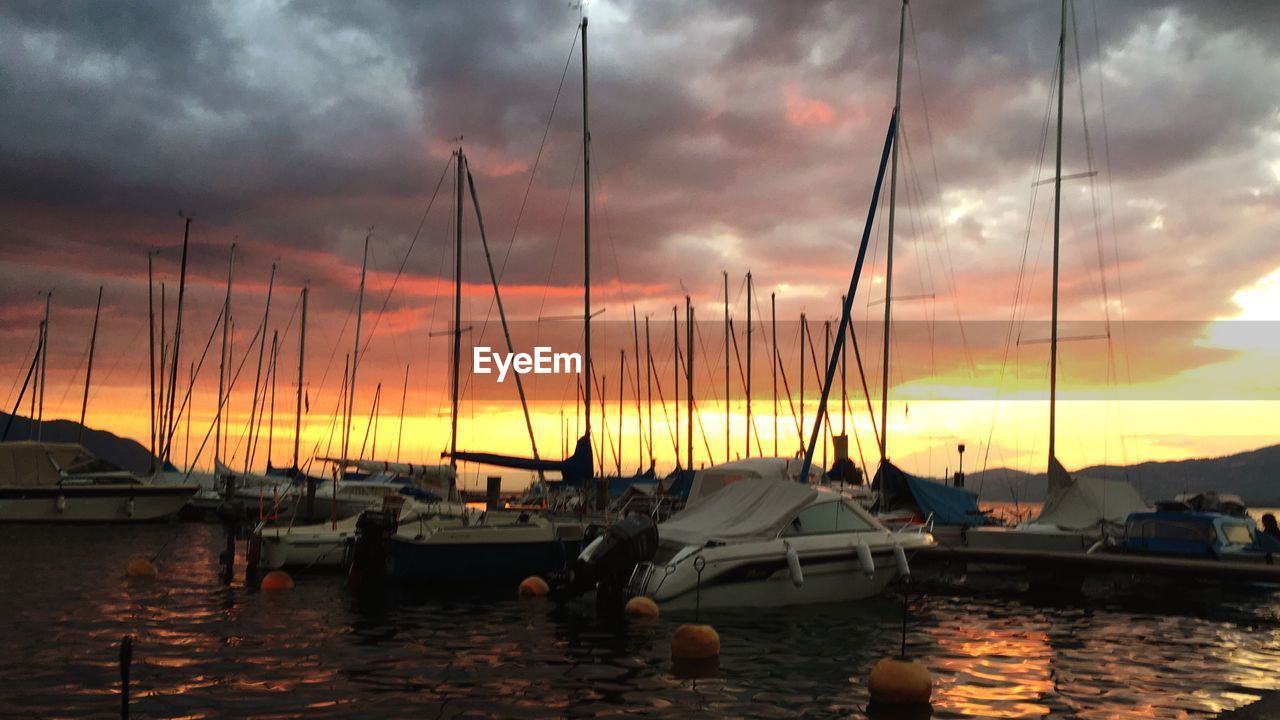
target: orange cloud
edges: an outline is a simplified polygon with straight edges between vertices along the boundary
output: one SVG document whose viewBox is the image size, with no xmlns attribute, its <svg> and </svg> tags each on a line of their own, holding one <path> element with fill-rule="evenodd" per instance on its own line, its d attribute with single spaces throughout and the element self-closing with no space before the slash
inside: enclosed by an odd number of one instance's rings
<svg viewBox="0 0 1280 720">
<path fill-rule="evenodd" d="M 836 114 L 830 105 L 820 100 L 803 97 L 791 84 L 783 87 L 786 109 L 786 118 L 789 123 L 801 127 L 819 125 L 829 125 L 835 120 Z"/>
</svg>

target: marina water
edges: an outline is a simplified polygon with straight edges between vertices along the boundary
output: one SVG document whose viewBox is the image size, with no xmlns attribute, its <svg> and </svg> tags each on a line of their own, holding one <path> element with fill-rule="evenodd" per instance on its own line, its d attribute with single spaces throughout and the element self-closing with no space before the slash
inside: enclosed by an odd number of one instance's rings
<svg viewBox="0 0 1280 720">
<path fill-rule="evenodd" d="M 723 640 L 719 671 L 711 677 L 683 678 L 672 673 L 669 638 L 682 617 L 664 616 L 654 623 L 605 627 L 588 608 L 556 609 L 546 602 L 518 602 L 511 593 L 394 597 L 375 607 L 361 607 L 348 595 L 339 576 L 303 576 L 288 593 L 250 592 L 237 581 L 228 589 L 216 580 L 223 531 L 215 525 L 162 524 L 138 526 L 0 526 L 3 574 L 11 582 L 0 595 L 5 652 L 0 654 L 0 717 L 119 716 L 119 642 L 133 635 L 133 717 L 591 717 L 612 715 L 666 717 L 865 717 L 867 675 L 874 662 L 898 651 L 902 604 L 892 596 L 845 606 L 809 607 L 788 611 L 716 613 L 712 618 Z M 934 677 L 934 718 L 1199 718 L 1240 706 L 1280 686 L 1280 598 L 1264 595 L 1140 591 L 1064 600 L 970 587 L 936 591 L 911 601 L 907 652 L 926 661 Z M 162 549 L 156 582 L 129 582 L 123 575 L 128 559 Z"/>
</svg>

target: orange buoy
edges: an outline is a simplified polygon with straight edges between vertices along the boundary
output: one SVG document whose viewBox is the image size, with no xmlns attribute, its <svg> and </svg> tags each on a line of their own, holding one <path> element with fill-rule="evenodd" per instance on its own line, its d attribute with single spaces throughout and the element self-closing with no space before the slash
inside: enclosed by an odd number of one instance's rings
<svg viewBox="0 0 1280 720">
<path fill-rule="evenodd" d="M 628 616 L 639 619 L 650 619 L 657 618 L 659 614 L 659 608 L 653 600 L 644 596 L 637 596 L 629 599 L 624 608 L 624 613 Z"/>
<path fill-rule="evenodd" d="M 525 599 L 545 597 L 549 592 L 549 587 L 545 580 L 537 576 L 530 576 L 521 582 L 518 589 L 518 596 Z"/>
<path fill-rule="evenodd" d="M 720 639 L 717 632 L 710 625 L 696 624 L 683 624 L 678 627 L 673 634 L 671 641 L 671 650 L 673 659 L 686 660 L 702 660 L 718 657 L 720 653 Z"/>
<path fill-rule="evenodd" d="M 913 706 L 926 705 L 930 702 L 932 687 L 931 677 L 927 668 L 917 661 L 901 657 L 881 659 L 872 669 L 868 686 L 870 697 L 873 703 L 890 706 Z"/>
<path fill-rule="evenodd" d="M 158 575 L 158 571 L 155 565 L 149 560 L 145 558 L 134 558 L 129 563 L 126 569 L 126 577 L 130 579 L 145 580 L 152 580 L 156 579 Z"/>
<path fill-rule="evenodd" d="M 294 588 L 295 584 L 293 580 L 289 574 L 281 570 L 273 570 L 266 575 L 262 580 L 259 588 L 264 591 L 279 591 L 290 590 Z"/>
</svg>

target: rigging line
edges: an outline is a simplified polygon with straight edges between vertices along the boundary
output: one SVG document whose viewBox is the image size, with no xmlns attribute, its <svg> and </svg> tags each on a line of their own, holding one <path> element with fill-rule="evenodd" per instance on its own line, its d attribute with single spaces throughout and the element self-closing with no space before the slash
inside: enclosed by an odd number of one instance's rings
<svg viewBox="0 0 1280 720">
<path fill-rule="evenodd" d="M 646 351 L 650 362 L 649 363 L 654 375 L 653 379 L 658 391 L 662 413 L 663 422 L 667 429 L 668 435 L 672 442 L 673 450 L 678 460 L 679 453 L 678 444 L 672 429 L 672 424 L 667 412 L 667 406 L 662 388 L 662 384 L 660 379 L 665 373 L 667 366 L 664 358 L 664 363 L 661 376 L 655 362 L 654 364 L 651 348 Z"/>
<path fill-rule="evenodd" d="M 741 354 L 739 348 L 736 332 L 734 330 L 733 321 L 731 317 L 729 324 L 728 331 L 731 337 L 734 354 L 736 359 L 739 378 L 744 388 L 746 383 L 746 375 Z M 752 417 L 751 427 L 747 429 L 753 432 L 755 437 L 758 453 L 763 455 L 758 432 L 753 418 Z"/>
<path fill-rule="evenodd" d="M 1033 184 L 1030 189 L 1027 222 L 1024 231 L 1024 241 L 1014 293 L 1014 298 L 1007 327 L 999 377 L 996 390 L 998 395 L 1007 373 L 1009 356 L 1013 346 L 1014 332 L 1017 323 L 1019 305 L 1023 302 L 1022 295 L 1027 273 L 1027 260 L 1036 201 L 1038 196 L 1039 186 Z M 1056 93 L 1056 83 L 1052 82 L 1052 78 L 1056 78 L 1060 63 L 1055 59 L 1053 75 L 1049 84 L 1050 92 L 1045 104 L 1040 144 L 1037 155 L 1037 163 L 1033 179 L 1040 177 L 1043 170 L 1053 104 Z M 993 407 L 987 442 L 984 449 L 982 465 L 979 472 L 984 475 L 989 466 L 990 453 L 998 411 L 998 402 Z"/>
<path fill-rule="evenodd" d="M 859 346 L 853 323 L 849 323 L 849 336 L 854 349 L 855 359 L 857 365 L 862 388 L 873 430 L 874 438 L 878 448 L 880 444 L 879 432 L 869 392 Z"/>
<path fill-rule="evenodd" d="M 823 385 L 823 379 L 820 373 L 820 369 L 817 361 L 815 348 L 809 324 L 804 324 L 801 329 L 808 339 L 808 345 L 813 366 L 817 382 L 817 386 L 820 390 Z M 824 416 L 824 422 L 826 433 L 826 439 L 831 439 L 833 436 L 833 432 L 830 415 L 825 409 L 819 408 L 819 412 Z M 801 337 L 802 351 L 805 339 Z"/>
<path fill-rule="evenodd" d="M 545 309 L 547 297 L 550 289 L 551 278 L 566 225 L 568 208 L 575 196 L 576 182 L 578 175 L 578 169 L 581 163 L 582 154 L 580 148 L 574 165 L 567 193 L 567 197 L 555 243 L 551 260 L 549 264 L 543 292 L 538 312 L 540 318 Z"/>
<path fill-rule="evenodd" d="M 518 232 L 547 141 L 559 101 L 582 27 L 580 23 L 575 26 L 573 37 L 562 74 L 533 164 L 530 170 L 528 181 L 514 222 L 510 239 L 497 272 L 499 285 L 505 276 L 505 272 Z M 483 325 L 487 327 L 496 301 L 491 297 Z M 549 270 L 554 267 L 554 255 Z M 535 378 L 533 390 L 536 391 L 537 383 Z M 575 162 L 574 177 L 576 178 L 577 167 Z M 573 183 L 571 179 L 570 189 L 571 198 Z M 558 236 L 556 248 L 557 252 L 560 240 Z M 579 160 L 581 157 L 581 148 L 579 148 Z M 544 304 L 546 286 L 544 284 Z"/>
<path fill-rule="evenodd" d="M 913 11 L 908 4 L 908 17 L 915 59 L 927 141 L 929 150 L 939 210 L 939 221 L 946 257 L 952 296 L 952 302 L 960 332 L 963 351 L 972 376 L 976 374 L 976 369 L 965 334 L 960 310 L 958 288 L 955 275 L 955 264 L 944 214 L 943 199 L 929 112 L 927 103 L 917 38 L 915 33 Z"/>
<path fill-rule="evenodd" d="M 165 443 L 160 447 L 167 447 L 171 442 L 178 429 L 178 423 L 187 407 L 194 387 L 194 383 L 188 386 L 186 392 L 175 416 L 175 420 L 169 434 L 165 437 Z M 208 339 L 196 367 L 196 371 L 197 376 L 202 367 L 222 317 L 222 311 L 220 310 L 214 322 Z"/>
<path fill-rule="evenodd" d="M 388 306 L 391 297 L 421 234 L 427 217 L 436 200 L 453 160 L 451 159 L 446 164 L 414 234 L 388 289 L 371 327 L 367 338 L 356 360 L 362 359 L 367 351 L 382 317 Z"/>
<path fill-rule="evenodd" d="M 706 349 L 705 340 L 698 322 L 693 323 L 695 333 L 697 337 L 701 358 L 706 369 L 708 378 L 714 378 L 715 374 L 711 367 L 708 357 L 709 353 Z M 697 411 L 697 400 L 695 396 L 693 406 L 694 414 L 697 420 L 707 453 L 707 462 L 711 462 L 712 455 L 702 418 L 701 413 Z M 713 389 L 707 396 L 714 403 L 718 398 L 714 392 L 716 383 L 709 382 L 705 383 Z M 722 359 L 722 355 L 716 357 L 716 365 Z M 696 380 L 696 366 L 693 370 Z"/>
<path fill-rule="evenodd" d="M 781 361 L 780 354 L 775 346 L 774 350 L 775 362 L 784 386 L 791 415 L 797 434 L 798 439 L 803 447 L 804 441 L 803 430 L 798 415 L 786 372 L 785 367 L 785 363 Z"/>
<path fill-rule="evenodd" d="M 530 171 L 529 179 L 513 226 L 511 238 L 498 273 L 499 281 L 502 279 L 518 230 L 546 143 L 558 103 L 567 75 L 581 29 L 581 24 L 577 24 L 575 28 L 573 37 L 562 75 L 535 159 L 534 163 Z"/>
<path fill-rule="evenodd" d="M 246 364 L 252 347 L 262 329 L 260 324 L 246 346 L 241 361 L 234 374 L 229 380 L 228 391 L 218 409 L 219 413 L 225 405 L 230 396 L 230 388 L 233 388 L 235 383 Z M 208 442 L 210 435 L 213 431 L 215 424 L 211 423 L 206 431 L 194 457 L 188 464 L 188 468 L 184 475 L 184 482 L 189 479 L 193 470 Z"/>
<path fill-rule="evenodd" d="M 13 383 L 7 395 L 3 407 L 9 407 L 14 393 L 16 390 L 19 382 L 23 376 L 21 368 L 26 366 L 28 362 L 27 358 L 36 344 L 36 339 L 39 334 L 37 333 L 22 356 L 23 360 L 18 367 L 18 374 L 15 378 Z"/>
<path fill-rule="evenodd" d="M 622 281 L 620 267 L 617 254 L 617 246 L 612 235 L 607 203 L 608 193 L 603 183 L 604 168 L 601 159 L 601 154 L 598 149 L 593 157 L 596 167 L 592 177 L 593 183 L 600 193 L 600 204 L 604 217 L 604 223 L 608 242 L 615 268 L 615 277 L 620 285 Z"/>
</svg>

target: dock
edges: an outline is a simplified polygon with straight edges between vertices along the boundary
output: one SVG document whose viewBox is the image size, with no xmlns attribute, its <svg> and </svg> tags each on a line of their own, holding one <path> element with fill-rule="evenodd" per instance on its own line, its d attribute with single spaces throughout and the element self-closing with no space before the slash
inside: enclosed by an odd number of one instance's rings
<svg viewBox="0 0 1280 720">
<path fill-rule="evenodd" d="M 1090 573 L 1115 573 L 1166 576 L 1180 576 L 1228 582 L 1280 584 L 1280 564 L 1273 563 L 1270 556 L 1259 562 L 1241 562 L 1179 557 L 1164 557 L 1110 552 L 1074 553 L 1046 551 L 1005 549 L 983 549 L 952 545 L 940 545 L 918 551 L 917 558 L 933 561 L 974 563 L 1015 566 L 1040 570 L 1066 570 Z"/>
</svg>

